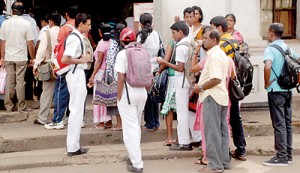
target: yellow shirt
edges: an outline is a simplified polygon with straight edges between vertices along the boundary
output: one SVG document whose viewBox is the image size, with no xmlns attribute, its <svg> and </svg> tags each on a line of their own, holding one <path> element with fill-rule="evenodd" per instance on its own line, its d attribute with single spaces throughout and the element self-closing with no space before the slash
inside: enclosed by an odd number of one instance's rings
<svg viewBox="0 0 300 173">
<path fill-rule="evenodd" d="M 212 96 L 215 101 L 219 104 L 223 106 L 228 106 L 228 92 L 226 86 L 226 79 L 228 75 L 228 67 L 229 63 L 228 58 L 224 52 L 220 47 L 219 45 L 216 45 L 207 52 L 207 55 L 205 64 L 199 80 L 198 85 L 202 85 L 208 81 L 215 78 L 221 80 L 221 83 L 211 88 L 199 93 L 199 101 L 202 103 L 207 96 Z"/>
<path fill-rule="evenodd" d="M 238 44 L 237 40 L 232 37 L 229 33 L 225 33 L 227 34 L 223 34 L 220 39 L 219 45 L 220 45 L 222 50 L 227 54 L 225 55 L 232 57 L 230 58 L 234 58 L 234 51 L 231 45 L 227 42 L 222 39 L 229 39 L 236 49 L 239 47 Z"/>
</svg>

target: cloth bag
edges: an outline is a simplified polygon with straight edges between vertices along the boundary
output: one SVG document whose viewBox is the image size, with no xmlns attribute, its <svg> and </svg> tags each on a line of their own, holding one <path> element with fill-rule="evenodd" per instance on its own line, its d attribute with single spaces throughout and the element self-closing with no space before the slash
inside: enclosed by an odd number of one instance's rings
<svg viewBox="0 0 300 173">
<path fill-rule="evenodd" d="M 48 81 L 54 78 L 51 65 L 49 61 L 50 58 L 52 53 L 51 39 L 49 30 L 46 30 L 47 40 L 47 49 L 46 49 L 44 61 L 37 67 L 38 72 L 37 79 L 39 81 Z"/>
<path fill-rule="evenodd" d="M 109 107 L 113 107 L 117 106 L 117 81 L 115 81 L 113 77 L 111 77 L 109 78 L 113 81 L 111 82 L 107 82 L 104 77 L 102 80 L 96 80 L 96 86 L 95 93 L 93 101 L 93 104 L 98 105 Z"/>
<path fill-rule="evenodd" d="M 7 72 L 6 72 L 5 68 L 1 67 L 0 70 L 0 94 L 4 94 L 5 92 L 5 86 L 6 82 L 5 84 L 6 76 Z"/>
</svg>

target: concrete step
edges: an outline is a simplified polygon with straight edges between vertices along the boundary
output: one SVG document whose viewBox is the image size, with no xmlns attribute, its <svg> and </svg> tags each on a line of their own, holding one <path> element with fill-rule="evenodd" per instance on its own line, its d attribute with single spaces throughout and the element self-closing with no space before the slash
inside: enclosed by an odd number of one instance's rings
<svg viewBox="0 0 300 173">
<path fill-rule="evenodd" d="M 108 144 L 104 145 L 89 146 L 90 150 L 87 154 L 78 156 L 70 157 L 67 156 L 66 148 L 49 149 L 28 151 L 21 152 L 7 153 L 2 153 L 0 156 L 0 171 L 6 171 L 19 169 L 43 167 L 50 167 L 70 165 L 76 165 L 93 164 L 117 162 L 124 162 L 127 156 L 127 152 L 125 148 L 124 144 Z M 195 158 L 195 160 L 201 156 L 201 148 L 195 148 L 191 151 L 170 151 L 168 147 L 163 146 L 161 142 L 145 142 L 141 144 L 143 160 L 156 160 L 165 159 L 188 158 Z M 259 136 L 255 137 L 247 137 L 247 155 L 266 156 L 273 156 L 275 153 L 273 145 L 274 140 L 273 136 Z M 300 135 L 294 135 L 293 144 L 293 155 L 300 155 Z M 231 140 L 230 147 L 234 148 Z"/>
</svg>

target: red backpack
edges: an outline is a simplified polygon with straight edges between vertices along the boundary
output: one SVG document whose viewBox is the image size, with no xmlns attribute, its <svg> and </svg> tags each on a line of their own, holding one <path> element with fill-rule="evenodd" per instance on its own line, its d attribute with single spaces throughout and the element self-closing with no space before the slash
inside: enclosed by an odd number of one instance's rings
<svg viewBox="0 0 300 173">
<path fill-rule="evenodd" d="M 151 86 L 153 78 L 153 76 L 151 68 L 150 55 L 142 44 L 137 42 L 132 42 L 126 46 L 126 52 L 128 64 L 128 68 L 126 74 L 126 81 L 130 86 L 135 87 L 147 87 Z"/>
<path fill-rule="evenodd" d="M 69 35 L 76 35 L 78 38 L 80 40 L 82 53 L 80 54 L 83 54 L 83 45 L 82 41 L 80 37 L 77 33 L 73 32 L 72 32 L 62 40 L 56 45 L 55 46 L 53 54 L 51 60 L 51 66 L 53 70 L 53 72 L 57 75 L 63 76 L 67 74 L 67 73 L 71 68 L 70 64 L 65 64 L 61 62 L 61 60 L 63 56 L 65 49 L 66 45 L 66 41 Z M 77 64 L 75 64 L 75 66 L 73 70 L 73 74 L 77 66 Z"/>
</svg>

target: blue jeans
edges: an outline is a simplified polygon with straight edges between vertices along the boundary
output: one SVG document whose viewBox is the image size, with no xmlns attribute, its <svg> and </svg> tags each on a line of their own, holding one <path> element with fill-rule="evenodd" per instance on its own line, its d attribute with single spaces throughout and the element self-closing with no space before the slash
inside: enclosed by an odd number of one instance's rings
<svg viewBox="0 0 300 173">
<path fill-rule="evenodd" d="M 144 110 L 144 118 L 145 124 L 144 126 L 149 129 L 154 129 L 160 126 L 159 119 L 159 105 L 153 98 L 151 99 L 152 96 L 148 94 L 148 95 Z"/>
<path fill-rule="evenodd" d="M 276 156 L 280 159 L 286 160 L 292 158 L 292 107 L 291 109 L 292 101 L 292 93 L 290 92 L 269 92 L 268 95 L 268 101 L 270 114 L 273 128 L 274 128 L 275 148 L 277 152 Z"/>
<path fill-rule="evenodd" d="M 232 134 L 233 142 L 236 148 L 235 152 L 237 156 L 244 155 L 246 152 L 246 148 L 245 150 L 246 145 L 246 141 L 245 141 L 243 125 L 242 120 L 240 115 L 239 102 L 233 101 L 232 101 L 230 109 L 230 124 L 232 128 Z"/>
<path fill-rule="evenodd" d="M 69 93 L 65 76 L 58 76 L 56 80 L 54 96 L 54 114 L 52 120 L 53 123 L 58 123 L 62 121 L 62 119 L 64 116 L 69 103 Z"/>
</svg>

